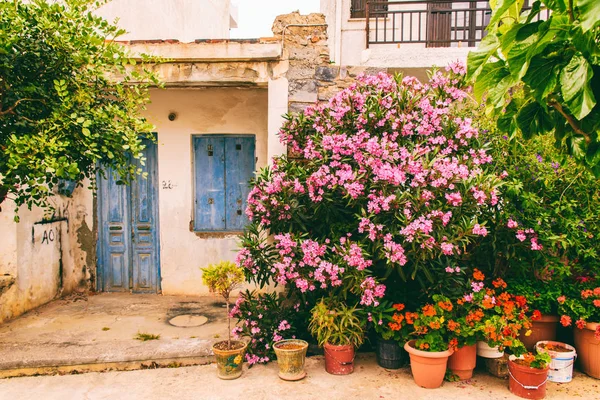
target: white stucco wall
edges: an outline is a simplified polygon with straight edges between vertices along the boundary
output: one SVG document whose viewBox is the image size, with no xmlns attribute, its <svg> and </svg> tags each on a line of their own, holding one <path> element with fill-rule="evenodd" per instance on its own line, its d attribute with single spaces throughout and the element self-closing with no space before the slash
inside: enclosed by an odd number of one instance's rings
<svg viewBox="0 0 600 400">
<path fill-rule="evenodd" d="M 56 222 L 46 222 L 49 216 L 37 207 L 32 210 L 22 207 L 19 211 L 20 223 L 14 222 L 14 204 L 9 200 L 3 201 L 0 215 L 0 279 L 5 283 L 12 282 L 9 286 L 0 291 L 0 322 L 13 318 L 50 301 L 59 295 L 85 290 L 89 287 L 90 273 L 94 268 L 95 241 L 93 232 L 92 205 L 92 196 L 90 191 L 84 188 L 77 188 L 72 197 L 56 196 L 52 199 L 55 210 L 54 216 L 48 219 Z"/>
<path fill-rule="evenodd" d="M 365 66 L 403 68 L 428 68 L 432 66 L 444 66 L 453 61 L 460 60 L 464 62 L 469 51 L 468 43 L 453 43 L 451 48 L 426 48 L 424 44 L 371 44 L 370 49 L 366 49 L 366 18 L 350 18 L 351 0 L 321 0 L 321 12 L 326 15 L 328 26 L 328 42 L 332 61 L 339 65 Z M 391 15 L 383 26 L 384 18 L 378 18 L 378 34 L 381 39 L 385 33 L 390 41 L 393 23 Z M 413 10 L 426 9 L 426 5 L 391 5 L 390 10 Z M 419 27 L 417 21 L 413 18 L 412 33 L 414 38 L 418 37 Z M 421 18 L 421 36 L 425 38 L 425 14 Z M 373 40 L 375 28 L 375 18 L 370 18 L 370 29 Z M 410 34 L 410 26 L 407 22 L 404 28 L 404 37 L 408 38 Z M 468 7 L 468 2 L 455 5 L 456 9 Z M 396 41 L 400 36 L 399 29 L 396 29 Z M 399 27 L 398 21 L 395 26 Z"/>
<path fill-rule="evenodd" d="M 238 246 L 237 235 L 194 233 L 190 229 L 193 212 L 193 175 L 192 134 L 256 134 L 256 168 L 266 167 L 268 152 L 268 90 L 252 88 L 221 88 L 171 89 L 153 91 L 146 115 L 155 126 L 158 136 L 159 199 L 162 290 L 164 294 L 208 294 L 208 289 L 202 284 L 200 268 L 222 260 L 234 260 Z M 176 121 L 168 121 L 169 112 L 177 113 Z M 170 181 L 172 189 L 163 189 L 162 181 Z"/>
<path fill-rule="evenodd" d="M 230 5 L 230 0 L 112 0 L 96 12 L 111 22 L 118 18 L 118 25 L 130 33 L 118 38 L 123 40 L 177 39 L 182 42 L 191 42 L 197 39 L 224 39 L 229 38 L 229 31 L 232 23 L 235 24 L 236 12 Z"/>
</svg>

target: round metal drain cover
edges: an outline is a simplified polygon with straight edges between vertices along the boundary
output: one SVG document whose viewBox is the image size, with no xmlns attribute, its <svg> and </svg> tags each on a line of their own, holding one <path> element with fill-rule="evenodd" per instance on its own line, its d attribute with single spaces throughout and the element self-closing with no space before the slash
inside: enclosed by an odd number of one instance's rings
<svg viewBox="0 0 600 400">
<path fill-rule="evenodd" d="M 200 326 L 204 324 L 208 321 L 207 317 L 200 315 L 193 315 L 183 314 L 185 315 L 180 315 L 173 318 L 169 320 L 170 324 L 177 327 L 195 327 Z"/>
</svg>

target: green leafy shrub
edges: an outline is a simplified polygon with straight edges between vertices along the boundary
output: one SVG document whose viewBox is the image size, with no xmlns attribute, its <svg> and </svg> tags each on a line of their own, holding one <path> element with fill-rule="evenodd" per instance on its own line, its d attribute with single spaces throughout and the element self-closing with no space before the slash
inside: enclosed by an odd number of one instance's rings
<svg viewBox="0 0 600 400">
<path fill-rule="evenodd" d="M 202 272 L 202 281 L 208 287 L 210 291 L 219 295 L 225 299 L 228 322 L 228 348 L 231 348 L 231 326 L 230 303 L 230 296 L 232 291 L 238 288 L 244 280 L 244 274 L 242 269 L 231 262 L 226 261 L 222 261 L 216 264 L 211 264 L 206 268 L 201 268 Z"/>
<path fill-rule="evenodd" d="M 153 140 L 152 127 L 141 115 L 149 98 L 149 84 L 158 85 L 157 77 L 145 68 L 143 62 L 134 61 L 128 50 L 114 40 L 126 32 L 96 15 L 95 10 L 106 0 L 24 1 L 0 1 L 0 177 L 0 204 L 6 198 L 13 200 L 17 208 L 22 205 L 52 207 L 48 199 L 62 180 L 82 181 L 87 178 L 94 182 L 98 172 L 105 172 L 110 168 L 125 182 L 142 174 L 141 169 L 130 158 L 143 162 L 144 137 Z"/>
</svg>

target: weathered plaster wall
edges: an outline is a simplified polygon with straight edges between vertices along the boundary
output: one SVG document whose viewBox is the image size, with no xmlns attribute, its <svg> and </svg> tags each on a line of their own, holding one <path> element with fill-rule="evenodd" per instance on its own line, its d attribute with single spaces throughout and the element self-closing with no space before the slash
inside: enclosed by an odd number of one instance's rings
<svg viewBox="0 0 600 400">
<path fill-rule="evenodd" d="M 98 10 L 97 13 L 111 22 L 118 18 L 118 25 L 129 32 L 118 39 L 123 40 L 176 39 L 185 42 L 190 42 L 196 39 L 218 39 L 229 38 L 229 30 L 232 25 L 232 11 L 229 0 L 112 0 Z"/>
<path fill-rule="evenodd" d="M 268 94 L 265 89 L 219 88 L 200 88 L 195 89 L 177 89 L 153 90 L 151 94 L 152 103 L 148 106 L 147 117 L 155 125 L 158 133 L 159 197 L 162 290 L 164 294 L 207 294 L 208 290 L 201 282 L 201 268 L 218 261 L 235 259 L 235 251 L 238 247 L 237 236 L 218 234 L 197 234 L 190 230 L 193 211 L 193 189 L 192 134 L 256 134 L 257 169 L 267 165 L 268 138 L 267 125 Z M 168 121 L 168 115 L 171 111 L 177 114 L 176 121 Z"/>
<path fill-rule="evenodd" d="M 53 215 L 45 215 L 41 209 L 28 210 L 23 206 L 19 212 L 20 222 L 16 224 L 13 219 L 14 205 L 8 200 L 3 203 L 0 215 L 0 322 L 13 318 L 50 301 L 58 296 L 89 289 L 95 262 L 95 241 L 93 240 L 91 215 L 92 203 L 91 193 L 87 189 L 77 188 L 71 198 L 57 195 L 53 200 L 55 211 Z"/>
</svg>

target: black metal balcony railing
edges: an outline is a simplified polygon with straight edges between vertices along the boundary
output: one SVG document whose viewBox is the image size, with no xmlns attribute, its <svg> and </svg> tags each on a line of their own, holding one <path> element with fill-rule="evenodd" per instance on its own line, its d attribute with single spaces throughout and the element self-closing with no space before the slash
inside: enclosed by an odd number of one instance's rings
<svg viewBox="0 0 600 400">
<path fill-rule="evenodd" d="M 364 4 L 364 16 L 366 20 L 366 42 L 367 48 L 372 44 L 396 43 L 400 44 L 407 43 L 424 44 L 428 47 L 450 47 L 454 43 L 472 47 L 477 45 L 485 35 L 491 14 L 491 9 L 488 1 L 432 0 L 409 1 L 359 0 L 352 0 L 352 10 L 358 10 Z M 548 18 L 548 9 L 536 16 L 535 20 Z"/>
</svg>

